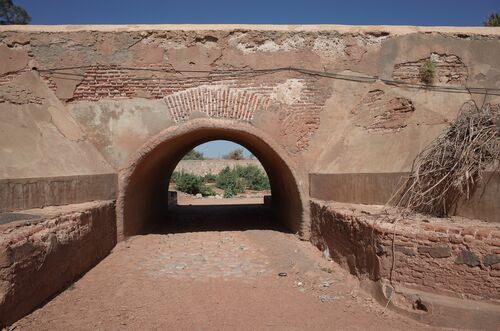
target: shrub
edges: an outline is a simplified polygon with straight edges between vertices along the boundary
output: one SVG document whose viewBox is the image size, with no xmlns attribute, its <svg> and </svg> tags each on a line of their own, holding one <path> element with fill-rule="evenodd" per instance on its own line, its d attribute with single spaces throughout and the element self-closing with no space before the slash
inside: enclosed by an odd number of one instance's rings
<svg viewBox="0 0 500 331">
<path fill-rule="evenodd" d="M 236 149 L 223 156 L 223 159 L 232 160 L 240 160 L 244 159 L 244 154 L 243 149 Z"/>
<path fill-rule="evenodd" d="M 175 183 L 176 185 L 176 189 L 179 191 L 194 195 L 199 193 L 203 195 L 203 196 L 214 195 L 213 190 L 205 184 L 202 177 L 187 173 L 178 173 Z"/>
<path fill-rule="evenodd" d="M 193 149 L 184 155 L 183 160 L 203 160 L 205 159 L 203 153 L 197 151 Z"/>
<path fill-rule="evenodd" d="M 247 188 L 251 190 L 261 191 L 270 189 L 270 184 L 266 174 L 259 168 L 254 165 L 249 165 L 245 166 L 237 166 L 235 169 L 237 176 L 245 179 L 247 184 Z"/>
<path fill-rule="evenodd" d="M 181 174 L 180 172 L 176 171 L 174 171 L 171 176 L 170 181 L 172 183 L 176 183 Z"/>
<path fill-rule="evenodd" d="M 231 189 L 231 190 L 234 194 L 239 193 L 243 193 L 244 189 L 239 192 L 236 188 L 237 175 L 235 171 L 228 167 L 225 167 L 217 176 L 216 183 L 216 187 L 226 190 L 227 189 Z"/>
<path fill-rule="evenodd" d="M 436 64 L 434 60 L 430 59 L 426 59 L 422 64 L 419 71 L 420 78 L 423 83 L 427 85 L 431 85 L 433 83 L 435 74 L 435 70 Z"/>
<path fill-rule="evenodd" d="M 236 195 L 232 187 L 226 187 L 228 188 L 224 189 L 223 197 L 226 198 L 231 198 L 235 196 Z"/>
<path fill-rule="evenodd" d="M 266 190 L 270 189 L 270 184 L 266 175 L 256 165 L 249 165 L 247 166 L 238 166 L 232 169 L 227 167 L 222 170 L 217 177 L 216 184 L 217 187 L 225 190 L 225 194 L 231 194 L 243 193 L 246 189 L 255 190 Z"/>
<path fill-rule="evenodd" d="M 203 181 L 206 183 L 215 183 L 217 178 L 217 175 L 210 173 L 206 174 L 203 178 Z"/>
</svg>

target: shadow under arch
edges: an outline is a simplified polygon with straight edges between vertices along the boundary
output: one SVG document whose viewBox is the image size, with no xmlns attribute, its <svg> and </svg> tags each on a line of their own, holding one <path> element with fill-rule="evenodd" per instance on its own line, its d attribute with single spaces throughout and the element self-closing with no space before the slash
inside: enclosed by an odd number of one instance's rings
<svg viewBox="0 0 500 331">
<path fill-rule="evenodd" d="M 119 170 L 118 196 L 116 208 L 117 214 L 117 229 L 118 240 L 134 235 L 141 234 L 165 215 L 168 191 L 168 182 L 177 164 L 188 151 L 200 144 L 214 140 L 229 140 L 244 146 L 259 159 L 267 173 L 271 184 L 272 200 L 272 206 L 279 221 L 290 231 L 298 234 L 305 239 L 308 233 L 307 229 L 308 201 L 305 194 L 306 190 L 302 187 L 303 183 L 307 183 L 296 170 L 296 166 L 283 149 L 277 144 L 265 133 L 249 124 L 220 119 L 195 119 L 166 129 L 151 139 L 132 155 L 124 166 Z"/>
</svg>

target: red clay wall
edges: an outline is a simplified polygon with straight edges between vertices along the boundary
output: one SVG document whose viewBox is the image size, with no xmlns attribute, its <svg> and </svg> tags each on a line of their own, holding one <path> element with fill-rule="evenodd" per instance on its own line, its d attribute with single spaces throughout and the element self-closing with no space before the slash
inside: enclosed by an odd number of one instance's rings
<svg viewBox="0 0 500 331">
<path fill-rule="evenodd" d="M 0 225 L 0 326 L 8 325 L 26 314 L 69 285 L 109 254 L 116 242 L 115 204 L 111 201 L 102 201 L 62 207 L 52 207 L 47 210 L 39 210 L 25 211 L 25 216 L 35 217 L 37 220 L 12 222 Z"/>
<path fill-rule="evenodd" d="M 426 218 L 422 216 L 416 216 L 409 219 L 401 219 L 392 209 L 386 214 L 382 206 L 367 206 L 325 202 L 313 200 L 311 204 L 312 234 L 312 242 L 323 250 L 327 247 L 332 258 L 359 277 L 373 280 L 390 279 L 393 257 L 395 257 L 392 278 L 394 284 L 425 291 L 473 299 L 481 299 L 500 303 L 500 226 L 491 223 L 468 220 Z"/>
</svg>

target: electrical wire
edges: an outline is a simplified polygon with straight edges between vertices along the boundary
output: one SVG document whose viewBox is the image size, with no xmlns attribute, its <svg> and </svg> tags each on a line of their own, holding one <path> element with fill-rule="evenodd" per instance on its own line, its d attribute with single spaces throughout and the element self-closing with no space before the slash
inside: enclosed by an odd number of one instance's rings
<svg viewBox="0 0 500 331">
<path fill-rule="evenodd" d="M 336 72 L 322 71 L 293 67 L 280 67 L 264 69 L 229 69 L 207 70 L 178 70 L 159 67 L 132 67 L 116 65 L 107 66 L 107 70 L 126 71 L 133 71 L 154 72 L 177 75 L 176 77 L 126 77 L 133 81 L 180 81 L 194 79 L 209 78 L 214 79 L 230 77 L 248 77 L 264 75 L 288 71 L 310 76 L 327 78 L 346 81 L 369 84 L 379 81 L 387 85 L 411 89 L 425 90 L 437 92 L 454 93 L 461 93 L 500 96 L 500 88 L 482 87 L 471 87 L 428 85 L 411 83 L 388 79 L 381 78 L 377 76 L 341 74 Z M 72 72 L 63 72 L 70 70 L 78 70 L 95 68 L 99 69 L 100 65 L 86 65 L 82 66 L 60 67 L 44 69 L 36 69 L 37 72 L 53 75 L 60 79 L 76 80 L 79 78 L 84 78 L 88 75 Z M 206 74 L 210 76 L 202 77 L 194 75 L 184 75 L 187 74 Z M 2 77 L 13 73 L 0 75 Z"/>
</svg>

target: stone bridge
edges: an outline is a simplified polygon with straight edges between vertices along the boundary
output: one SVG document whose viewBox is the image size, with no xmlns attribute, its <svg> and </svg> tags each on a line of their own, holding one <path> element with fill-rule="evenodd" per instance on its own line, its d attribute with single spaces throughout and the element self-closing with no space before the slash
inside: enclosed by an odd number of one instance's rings
<svg viewBox="0 0 500 331">
<path fill-rule="evenodd" d="M 499 107 L 500 101 L 500 31 L 494 28 L 357 27 L 339 26 L 215 26 L 160 25 L 152 26 L 0 26 L 0 212 L 15 214 L 27 209 L 101 201 L 116 201 L 116 240 L 140 233 L 164 212 L 169 177 L 183 155 L 198 144 L 217 139 L 231 140 L 246 147 L 260 160 L 270 177 L 274 207 L 288 228 L 305 239 L 311 238 L 311 199 L 367 204 L 385 204 L 402 175 L 409 171 L 414 157 L 454 119 L 464 103 L 470 100 Z M 491 173 L 491 183 L 469 202 L 460 203 L 456 214 L 491 222 L 500 222 L 499 173 Z M 434 82 L 426 86 L 420 79 L 420 68 L 429 58 L 435 62 Z M 12 315 L 14 320 L 31 308 L 25 308 Z M 107 251 L 115 244 L 111 238 Z M 78 269 L 69 278 L 82 272 Z"/>
</svg>

